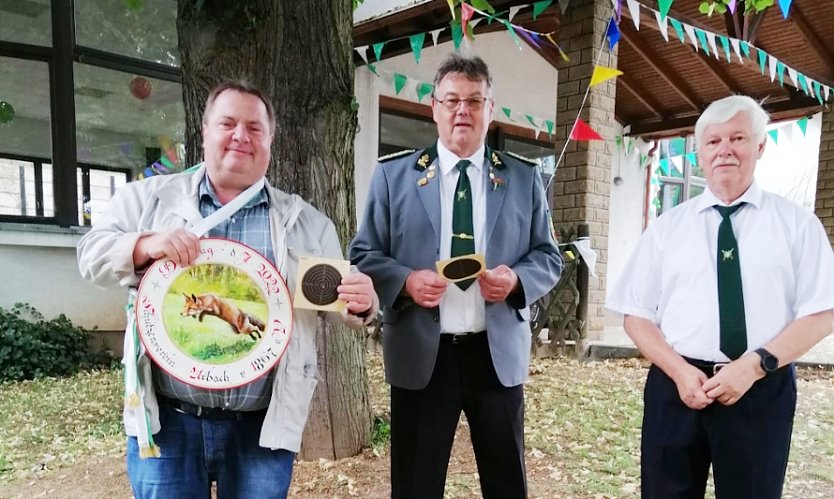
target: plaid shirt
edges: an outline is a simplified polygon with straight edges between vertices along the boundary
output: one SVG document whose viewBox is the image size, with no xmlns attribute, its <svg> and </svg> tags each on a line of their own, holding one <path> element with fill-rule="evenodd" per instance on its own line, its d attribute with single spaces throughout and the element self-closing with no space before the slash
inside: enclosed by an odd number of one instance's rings
<svg viewBox="0 0 834 499">
<path fill-rule="evenodd" d="M 252 411 L 266 408 L 270 401 L 274 371 L 250 383 L 237 388 L 226 390 L 210 390 L 193 387 L 176 379 L 154 365 L 154 373 L 153 377 L 156 391 L 168 397 L 205 407 L 221 407 L 229 410 L 242 411 Z M 239 211 L 210 230 L 206 236 L 213 237 L 221 237 L 241 242 L 256 250 L 275 265 L 275 259 L 272 244 L 269 220 L 269 202 L 265 187 Z M 222 207 L 206 175 L 199 187 L 199 209 L 202 216 L 207 217 Z"/>
</svg>

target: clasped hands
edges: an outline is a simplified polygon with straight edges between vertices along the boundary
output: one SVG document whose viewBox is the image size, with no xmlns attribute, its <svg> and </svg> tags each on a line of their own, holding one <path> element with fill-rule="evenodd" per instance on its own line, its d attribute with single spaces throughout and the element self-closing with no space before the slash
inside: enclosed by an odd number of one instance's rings
<svg viewBox="0 0 834 499">
<path fill-rule="evenodd" d="M 427 308 L 432 308 L 438 306 L 448 286 L 453 285 L 434 271 L 426 269 L 412 271 L 406 279 L 405 290 L 417 305 Z M 518 287 L 518 276 L 510 267 L 502 264 L 481 274 L 477 279 L 480 287 L 481 295 L 487 302 L 500 302 L 505 300 L 509 294 Z"/>
<path fill-rule="evenodd" d="M 712 377 L 708 377 L 703 371 L 687 363 L 674 378 L 681 400 L 689 408 L 699 410 L 704 408 L 716 401 L 723 405 L 729 406 L 735 404 L 752 386 L 756 381 L 765 375 L 759 366 L 759 356 L 754 353 L 749 353 L 725 366 Z"/>
<path fill-rule="evenodd" d="M 166 257 L 180 266 L 190 266 L 200 254 L 200 239 L 193 233 L 185 229 L 179 228 L 163 232 L 144 234 L 138 239 L 134 247 L 133 258 L 135 269 L 141 269 L 147 266 L 151 261 Z M 337 289 L 339 299 L 345 302 L 348 312 L 355 315 L 360 315 L 370 310 L 373 305 L 375 295 L 372 280 L 365 274 L 356 272 L 343 277 Z"/>
</svg>

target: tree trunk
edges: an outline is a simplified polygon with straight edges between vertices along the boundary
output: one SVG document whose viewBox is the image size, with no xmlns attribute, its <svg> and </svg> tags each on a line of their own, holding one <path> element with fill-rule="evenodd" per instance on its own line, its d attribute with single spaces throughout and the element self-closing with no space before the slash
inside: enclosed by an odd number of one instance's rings
<svg viewBox="0 0 834 499">
<path fill-rule="evenodd" d="M 186 115 L 187 158 L 192 165 L 202 159 L 200 128 L 204 103 L 210 89 L 224 79 L 243 78 L 257 86 L 271 98 L 276 111 L 277 126 L 268 176 L 271 183 L 285 191 L 297 193 L 333 219 L 344 247 L 353 235 L 355 227 L 355 210 L 353 162 L 356 115 L 353 104 L 352 15 L 350 2 L 325 0 L 250 0 L 245 2 L 178 0 L 177 26 L 182 65 L 183 92 Z M 364 365 L 363 335 L 319 322 L 317 338 L 321 382 L 317 388 L 303 440 L 301 458 L 337 458 L 357 454 L 370 440 L 371 419 L 367 375 Z"/>
</svg>

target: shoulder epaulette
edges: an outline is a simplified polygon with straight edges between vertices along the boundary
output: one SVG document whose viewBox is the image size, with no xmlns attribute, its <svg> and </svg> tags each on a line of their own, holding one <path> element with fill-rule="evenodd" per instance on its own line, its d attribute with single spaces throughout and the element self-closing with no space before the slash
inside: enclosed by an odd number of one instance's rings
<svg viewBox="0 0 834 499">
<path fill-rule="evenodd" d="M 531 166 L 537 166 L 538 164 L 536 160 L 525 157 L 509 151 L 501 151 L 505 154 Z"/>
<path fill-rule="evenodd" d="M 408 149 L 392 153 L 379 157 L 377 161 L 381 163 L 402 157 L 406 156 L 415 152 L 415 149 Z"/>
</svg>

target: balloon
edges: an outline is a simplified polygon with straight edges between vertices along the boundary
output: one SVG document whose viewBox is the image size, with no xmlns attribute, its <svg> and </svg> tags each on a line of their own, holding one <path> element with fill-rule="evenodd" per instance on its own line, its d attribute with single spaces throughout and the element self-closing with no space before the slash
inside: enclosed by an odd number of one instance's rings
<svg viewBox="0 0 834 499">
<path fill-rule="evenodd" d="M 151 93 L 152 87 L 151 83 L 146 79 L 142 77 L 134 77 L 131 82 L 129 87 L 131 94 L 138 99 L 143 100 L 149 97 Z"/>
<path fill-rule="evenodd" d="M 0 100 L 0 124 L 4 124 L 9 123 L 13 120 L 15 115 L 15 111 L 13 107 L 10 103 Z"/>
</svg>

